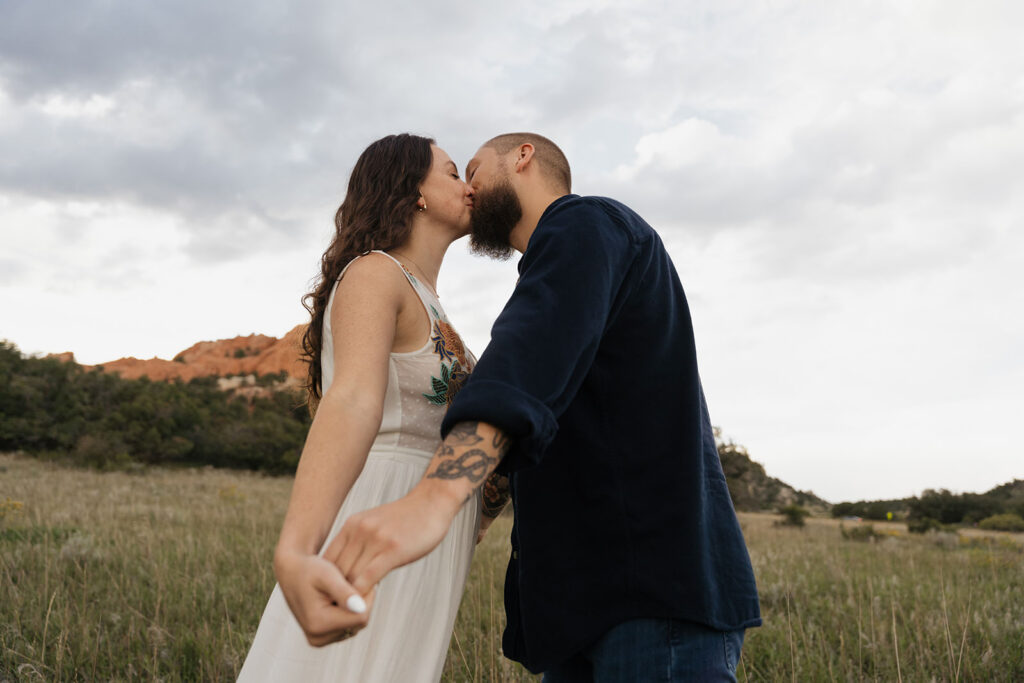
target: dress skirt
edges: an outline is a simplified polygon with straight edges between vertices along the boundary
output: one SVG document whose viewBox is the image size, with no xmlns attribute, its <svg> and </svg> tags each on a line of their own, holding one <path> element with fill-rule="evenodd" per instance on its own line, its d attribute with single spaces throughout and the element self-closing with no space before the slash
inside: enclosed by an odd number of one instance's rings
<svg viewBox="0 0 1024 683">
<path fill-rule="evenodd" d="M 319 648 L 309 645 L 277 585 L 273 590 L 238 680 L 242 682 L 302 683 L 347 681 L 362 683 L 436 683 L 440 679 L 473 552 L 479 524 L 479 501 L 475 497 L 462 507 L 442 543 L 424 558 L 389 573 L 379 584 L 368 626 L 350 639 Z M 433 453 L 408 448 L 373 446 L 360 475 L 340 508 L 328 538 L 333 539 L 348 516 L 401 498 L 421 480 Z"/>
</svg>

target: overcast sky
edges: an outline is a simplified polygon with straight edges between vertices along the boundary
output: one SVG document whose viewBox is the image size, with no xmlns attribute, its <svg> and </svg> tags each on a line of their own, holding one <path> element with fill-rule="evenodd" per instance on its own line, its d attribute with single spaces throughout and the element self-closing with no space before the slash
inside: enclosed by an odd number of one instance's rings
<svg viewBox="0 0 1024 683">
<path fill-rule="evenodd" d="M 275 1 L 142 3 L 129 0 L 0 0 L 0 334 L 28 353 L 71 351 L 85 364 L 127 356 L 168 358 L 197 341 L 257 332 L 279 336 L 308 318 L 299 302 L 316 270 L 352 165 L 366 144 L 388 133 L 408 131 L 434 136 L 461 168 L 483 140 L 502 132 L 533 129 L 556 140 L 571 159 L 576 193 L 608 195 L 627 202 L 653 224 L 668 245 L 691 302 L 703 380 L 713 421 L 775 476 L 832 500 L 913 495 L 928 487 L 981 491 L 1024 474 L 1020 430 L 1024 389 L 1024 4 L 1013 2 L 654 2 L 649 0 L 491 3 Z M 460 241 L 451 250 L 438 286 L 448 315 L 478 353 L 514 283 L 515 267 L 471 258 Z"/>
</svg>

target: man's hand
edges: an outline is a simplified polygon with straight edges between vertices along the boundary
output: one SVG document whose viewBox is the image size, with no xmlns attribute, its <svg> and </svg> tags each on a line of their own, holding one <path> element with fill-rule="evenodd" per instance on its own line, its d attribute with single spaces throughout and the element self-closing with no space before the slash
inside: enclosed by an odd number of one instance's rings
<svg viewBox="0 0 1024 683">
<path fill-rule="evenodd" d="M 275 555 L 275 571 L 280 587 L 288 605 L 311 645 L 318 647 L 349 638 L 367 625 L 373 604 L 374 592 L 368 592 L 364 597 L 351 586 L 334 564 L 318 556 L 292 552 L 280 552 Z"/>
<path fill-rule="evenodd" d="M 443 540 L 451 523 L 464 501 L 454 497 L 444 490 L 444 485 L 436 480 L 425 479 L 404 497 L 396 501 L 351 516 L 326 549 L 324 558 L 334 563 L 350 582 L 353 588 L 361 593 L 369 591 L 392 569 L 408 564 L 426 555 Z"/>
</svg>

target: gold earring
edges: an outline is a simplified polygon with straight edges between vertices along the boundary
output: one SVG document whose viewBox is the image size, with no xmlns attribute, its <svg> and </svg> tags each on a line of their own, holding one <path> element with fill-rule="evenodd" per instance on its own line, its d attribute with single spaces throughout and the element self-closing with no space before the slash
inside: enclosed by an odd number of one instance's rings
<svg viewBox="0 0 1024 683">
<path fill-rule="evenodd" d="M 420 211 L 425 211 L 427 207 L 425 202 L 421 205 L 417 204 L 417 210 Z"/>
</svg>

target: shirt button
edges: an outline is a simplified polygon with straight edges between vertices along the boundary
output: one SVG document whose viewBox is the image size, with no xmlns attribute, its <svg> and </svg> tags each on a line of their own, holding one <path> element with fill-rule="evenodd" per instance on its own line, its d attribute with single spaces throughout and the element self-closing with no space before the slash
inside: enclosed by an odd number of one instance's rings
<svg viewBox="0 0 1024 683">
<path fill-rule="evenodd" d="M 518 559 L 518 552 L 514 550 L 513 549 L 512 555 L 512 559 Z"/>
</svg>

